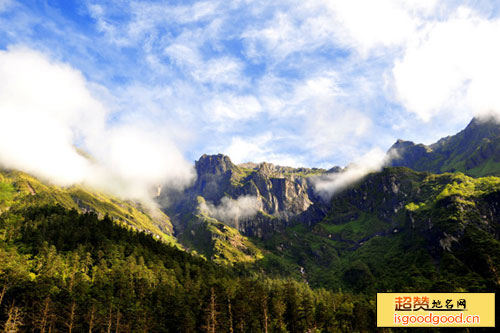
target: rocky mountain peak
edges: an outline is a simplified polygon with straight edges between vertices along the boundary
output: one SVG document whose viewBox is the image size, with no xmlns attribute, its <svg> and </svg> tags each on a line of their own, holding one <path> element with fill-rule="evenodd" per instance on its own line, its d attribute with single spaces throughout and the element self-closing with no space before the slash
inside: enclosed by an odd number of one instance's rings
<svg viewBox="0 0 500 333">
<path fill-rule="evenodd" d="M 232 162 L 228 156 L 222 154 L 212 155 L 207 155 L 205 154 L 201 156 L 199 160 L 195 162 L 195 167 L 198 175 L 209 174 L 220 175 L 226 173 L 226 172 L 235 168 L 235 166 Z"/>
<path fill-rule="evenodd" d="M 418 144 L 408 141 L 399 140 L 392 146 L 390 150 L 396 150 L 399 156 L 391 162 L 391 166 L 403 166 L 411 168 L 418 171 L 425 171 L 437 173 L 460 171 L 469 175 L 476 176 L 495 175 L 500 173 L 500 165 L 497 164 L 500 160 L 500 124 L 494 117 L 485 117 L 481 118 L 473 118 L 465 129 L 454 135 L 445 137 L 430 145 Z"/>
<path fill-rule="evenodd" d="M 390 150 L 396 149 L 399 150 L 415 147 L 415 143 L 411 141 L 401 140 L 403 139 L 399 139 L 391 146 Z"/>
<path fill-rule="evenodd" d="M 263 162 L 259 164 L 257 168 L 257 172 L 265 176 L 271 177 L 276 171 L 276 169 L 274 165 L 270 163 L 264 162 Z"/>
<path fill-rule="evenodd" d="M 399 145 L 414 144 L 412 141 L 402 140 L 404 139 L 399 139 L 395 142 L 394 146 Z"/>
<path fill-rule="evenodd" d="M 432 152 L 431 148 L 425 145 L 421 144 L 416 144 L 411 141 L 406 141 L 399 139 L 392 146 L 389 151 L 396 151 L 397 157 L 392 160 L 392 166 L 400 166 L 411 167 L 415 165 L 419 160 L 424 159 Z"/>
<path fill-rule="evenodd" d="M 484 138 L 494 138 L 500 136 L 500 123 L 493 117 L 487 117 L 483 118 L 473 118 L 466 128 L 462 131 L 456 135 L 463 135 L 464 139 L 471 140 L 480 140 Z"/>
</svg>

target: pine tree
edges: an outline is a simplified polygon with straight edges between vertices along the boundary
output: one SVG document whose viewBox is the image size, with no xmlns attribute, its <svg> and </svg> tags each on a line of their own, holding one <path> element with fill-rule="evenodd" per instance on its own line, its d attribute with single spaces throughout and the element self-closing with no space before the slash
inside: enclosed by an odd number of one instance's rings
<svg viewBox="0 0 500 333">
<path fill-rule="evenodd" d="M 72 333 L 74 328 L 75 323 L 76 309 L 76 303 L 73 299 L 69 308 L 68 315 L 68 320 L 65 324 L 68 330 L 68 333 Z"/>
<path fill-rule="evenodd" d="M 35 318 L 33 323 L 40 333 L 45 333 L 48 329 L 49 331 L 53 321 L 52 305 L 52 301 L 51 299 L 48 295 L 44 300 L 41 305 L 41 308 L 39 313 Z"/>
<path fill-rule="evenodd" d="M 7 316 L 7 320 L 4 326 L 4 328 L 3 332 L 6 333 L 15 333 L 19 332 L 19 330 L 23 323 L 22 320 L 22 313 L 19 307 L 15 306 L 14 302 L 9 308 Z"/>
</svg>

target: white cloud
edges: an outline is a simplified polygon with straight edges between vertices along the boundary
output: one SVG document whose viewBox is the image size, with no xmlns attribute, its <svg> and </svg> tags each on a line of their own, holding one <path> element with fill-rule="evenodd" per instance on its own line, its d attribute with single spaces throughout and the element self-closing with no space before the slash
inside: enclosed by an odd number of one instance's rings
<svg viewBox="0 0 500 333">
<path fill-rule="evenodd" d="M 172 44 L 165 48 L 164 53 L 178 66 L 183 69 L 196 81 L 202 83 L 211 83 L 221 85 L 241 86 L 247 80 L 242 76 L 243 64 L 234 58 L 227 56 L 204 60 L 198 50 L 198 45 L 191 45 L 192 42 L 183 43 L 181 40 L 179 43 Z"/>
<path fill-rule="evenodd" d="M 227 121 L 244 121 L 256 117 L 259 113 L 263 111 L 262 107 L 258 100 L 253 96 L 245 96 L 223 95 L 212 100 L 207 107 L 207 112 L 213 116 L 212 121 L 222 122 Z"/>
<path fill-rule="evenodd" d="M 346 155 L 350 155 L 349 150 L 353 149 L 357 144 L 359 139 L 365 138 L 370 132 L 372 121 L 367 115 L 359 111 L 347 109 L 341 105 L 338 109 L 336 105 L 332 105 L 329 109 L 323 109 L 317 110 L 311 118 L 307 120 L 307 130 L 306 128 L 307 139 L 305 145 L 314 150 L 317 157 L 328 157 L 332 155 L 341 153 Z"/>
<path fill-rule="evenodd" d="M 375 148 L 357 159 L 343 170 L 339 173 L 335 173 L 318 176 L 312 179 L 313 183 L 314 191 L 326 201 L 327 201 L 334 195 L 350 186 L 372 172 L 378 172 L 383 166 L 388 164 L 395 156 L 396 152 L 391 152 L 390 154 L 386 154 L 382 149 Z"/>
<path fill-rule="evenodd" d="M 268 25 L 260 28 L 251 28 L 243 32 L 241 36 L 247 44 L 247 56 L 258 58 L 271 55 L 279 60 L 286 58 L 290 54 L 302 50 L 305 46 L 319 39 L 308 38 L 310 33 L 318 30 L 306 25 L 307 23 L 300 25 L 294 22 L 294 17 L 286 13 L 278 12 Z"/>
<path fill-rule="evenodd" d="M 238 228 L 240 221 L 254 216 L 263 206 L 256 196 L 241 196 L 236 199 L 232 199 L 228 197 L 222 197 L 220 205 L 215 205 L 210 202 L 202 202 L 199 207 L 202 212 L 210 216 L 228 224 L 236 228 Z"/>
<path fill-rule="evenodd" d="M 62 184 L 66 184 L 83 181 L 84 175 L 89 166 L 88 162 L 73 149 L 73 142 L 83 133 L 100 132 L 106 116 L 105 111 L 100 103 L 92 98 L 85 86 L 85 80 L 81 74 L 66 65 L 52 63 L 45 57 L 27 49 L 18 48 L 0 52 L 0 160 L 3 165 L 35 173 L 40 176 L 56 180 Z"/>
<path fill-rule="evenodd" d="M 246 80 L 242 74 L 243 67 L 244 67 L 242 63 L 233 58 L 225 56 L 227 57 L 213 58 L 206 61 L 198 63 L 192 70 L 192 75 L 196 80 L 204 83 L 207 82 L 230 85 L 234 86 L 238 86 L 245 82 Z"/>
<path fill-rule="evenodd" d="M 250 57 L 259 57 L 272 55 L 278 61 L 282 60 L 292 53 L 297 52 L 310 52 L 320 47 L 340 45 L 345 48 L 357 50 L 361 55 L 366 56 L 375 48 L 399 46 L 407 42 L 416 32 L 429 16 L 433 15 L 437 4 L 437 0 L 413 0 L 409 1 L 391 0 L 339 0 L 333 1 L 317 0 L 303 2 L 299 1 L 289 3 L 285 6 L 286 10 L 277 10 L 271 19 L 263 23 L 257 21 L 257 27 L 250 28 L 242 33 L 242 37 L 247 43 L 247 52 Z"/>
<path fill-rule="evenodd" d="M 377 1 L 363 0 L 321 1 L 316 2 L 326 7 L 332 16 L 333 20 L 332 24 L 337 25 L 335 32 L 336 38 L 344 44 L 350 46 L 354 46 L 362 53 L 366 53 L 371 49 L 381 46 L 398 46 L 405 43 L 417 31 L 419 27 L 424 21 L 425 17 L 431 14 L 437 3 L 437 0 L 413 0 L 409 1 L 391 0 L 381 0 Z"/>
<path fill-rule="evenodd" d="M 500 19 L 488 20 L 465 8 L 460 8 L 450 19 L 430 25 L 413 41 L 405 51 L 404 56 L 401 60 L 397 61 L 393 69 L 395 91 L 398 98 L 409 111 L 414 113 L 423 120 L 427 121 L 438 115 L 445 113 L 456 116 L 465 118 L 494 110 L 498 112 L 500 108 L 500 96 L 497 92 L 497 88 L 500 84 L 500 66 L 498 60 L 500 56 L 500 48 L 497 42 L 500 31 Z"/>
<path fill-rule="evenodd" d="M 395 140 L 396 136 L 411 137 L 423 120 L 453 117 L 453 121 L 463 122 L 474 113 L 472 109 L 491 109 L 497 106 L 496 82 L 489 79 L 496 76 L 495 19 L 485 19 L 497 15 L 485 9 L 481 15 L 476 13 L 452 14 L 458 3 L 433 0 L 372 0 L 250 1 L 197 1 L 179 4 L 125 0 L 118 3 L 88 2 L 97 27 L 102 32 L 87 39 L 96 41 L 118 65 L 102 76 L 100 82 L 108 82 L 110 89 L 134 91 L 134 108 L 152 109 L 177 123 L 199 137 L 191 151 L 230 150 L 241 160 L 278 160 L 288 164 L 345 163 L 360 152 Z M 273 133 L 272 140 L 258 146 L 267 133 Z M 387 133 L 370 138 L 376 129 L 387 129 Z M 433 137 L 431 129 L 419 132 Z M 131 56 L 119 47 L 134 51 Z M 93 61 L 99 66 L 101 54 Z M 123 83 L 115 84 L 124 75 Z M 408 115 L 406 109 L 418 116 Z"/>
<path fill-rule="evenodd" d="M 286 87 L 281 87 L 271 78 L 263 82 L 260 90 L 264 92 L 263 103 L 269 115 L 281 122 L 289 123 L 293 120 L 297 120 L 295 126 L 291 128 L 300 139 L 300 146 L 312 152 L 316 158 L 324 158 L 346 153 L 356 149 L 352 148 L 357 145 L 359 139 L 362 139 L 371 132 L 372 122 L 368 115 L 352 106 L 346 105 L 346 99 L 350 98 L 349 93 L 362 95 L 366 98 L 370 94 L 361 82 L 347 91 L 339 85 L 340 78 L 338 73 L 330 71 L 316 75 L 312 75 L 306 79 L 290 83 Z"/>
<path fill-rule="evenodd" d="M 91 95 L 87 82 L 81 73 L 67 65 L 52 61 L 42 54 L 26 48 L 14 47 L 0 53 L 0 162 L 3 167 L 17 169 L 28 172 L 60 185 L 69 185 L 77 183 L 85 183 L 127 198 L 147 199 L 150 187 L 164 182 L 172 186 L 184 186 L 192 180 L 193 175 L 192 166 L 186 161 L 159 124 L 153 125 L 146 122 L 115 121 L 109 124 L 107 120 L 110 115 L 101 102 Z M 92 155 L 93 161 L 83 157 L 73 147 L 78 143 Z"/>
<path fill-rule="evenodd" d="M 262 162 L 264 161 L 278 165 L 296 167 L 303 166 L 303 162 L 295 156 L 284 153 L 276 153 L 273 144 L 275 144 L 277 138 L 271 133 L 267 131 L 267 133 L 252 137 L 242 137 L 236 136 L 231 139 L 231 143 L 225 148 L 223 149 L 223 153 L 227 155 L 237 164 L 248 162 Z"/>
</svg>

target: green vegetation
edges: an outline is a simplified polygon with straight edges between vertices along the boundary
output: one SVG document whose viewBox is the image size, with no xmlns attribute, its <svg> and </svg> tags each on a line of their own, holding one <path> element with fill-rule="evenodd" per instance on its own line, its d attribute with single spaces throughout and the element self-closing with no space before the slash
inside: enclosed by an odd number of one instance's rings
<svg viewBox="0 0 500 333">
<path fill-rule="evenodd" d="M 8 209 L 12 204 L 14 199 L 15 193 L 15 188 L 12 183 L 8 183 L 3 181 L 3 177 L 4 176 L 0 175 L 0 207 L 0 212 L 4 209 Z"/>
<path fill-rule="evenodd" d="M 364 239 L 372 236 L 377 233 L 387 231 L 388 225 L 380 220 L 375 216 L 363 213 L 357 219 L 338 225 L 325 223 L 321 223 L 316 226 L 317 232 L 325 232 L 341 239 L 351 240 L 355 242 L 359 242 Z"/>
<path fill-rule="evenodd" d="M 232 170 L 230 181 L 231 185 L 237 187 L 243 187 L 252 174 L 256 172 L 255 170 L 248 168 L 240 167 L 235 165 Z"/>
<path fill-rule="evenodd" d="M 60 206 L 23 207 L 0 215 L 0 323 L 14 327 L 14 331 L 54 332 L 58 331 L 169 332 L 304 332 L 309 331 L 326 332 L 367 331 L 374 329 L 374 303 L 363 296 L 330 292 L 323 289 L 313 291 L 305 284 L 289 280 L 273 280 L 221 267 L 159 242 L 149 235 L 130 231 L 115 224 L 106 216 L 101 221 L 95 213 L 80 214 L 75 210 L 68 210 Z"/>
<path fill-rule="evenodd" d="M 395 159 L 392 163 L 396 166 L 406 166 L 418 171 L 426 171 L 435 173 L 456 172 L 461 172 L 474 177 L 495 176 L 500 176 L 500 127 L 496 119 L 484 120 L 473 119 L 469 125 L 462 131 L 455 135 L 444 138 L 429 146 L 421 145 L 423 144 L 416 145 L 410 142 L 399 141 L 393 146 L 397 148 L 401 158 Z"/>
<path fill-rule="evenodd" d="M 292 169 L 290 168 L 291 170 L 283 172 L 283 176 L 292 176 L 305 178 L 320 175 L 326 172 L 326 170 L 317 168 L 307 169 L 306 168 Z"/>
<path fill-rule="evenodd" d="M 181 242 L 189 249 L 194 249 L 205 258 L 208 258 L 216 263 L 230 266 L 236 263 L 247 263 L 263 258 L 262 251 L 251 242 L 248 238 L 244 236 L 234 228 L 227 225 L 202 213 L 199 213 L 191 217 L 185 228 L 186 230 L 181 237 Z"/>
<path fill-rule="evenodd" d="M 94 212 L 101 217 L 107 215 L 115 222 L 138 231 L 144 231 L 155 235 L 164 241 L 172 244 L 176 242 L 173 236 L 173 227 L 168 217 L 158 209 L 152 210 L 130 201 L 126 201 L 80 186 L 73 186 L 64 188 L 44 183 L 39 180 L 24 173 L 16 171 L 0 171 L 0 212 L 9 209 L 18 209 L 33 206 L 50 205 L 59 204 L 68 209 L 75 209 L 81 212 Z"/>
<path fill-rule="evenodd" d="M 371 174 L 355 185 L 338 194 L 327 204 L 317 202 L 318 210 L 288 221 L 285 227 L 279 217 L 260 212 L 244 227 L 255 228 L 254 237 L 245 236 L 234 226 L 217 220 L 196 209 L 205 200 L 191 192 L 190 201 L 181 202 L 176 213 L 176 240 L 169 218 L 162 213 L 153 217 L 145 207 L 77 186 L 62 188 L 47 184 L 20 172 L 0 172 L 0 324 L 9 322 L 16 313 L 22 317 L 21 331 L 93 331 L 212 332 L 216 331 L 267 332 L 317 332 L 374 331 L 374 294 L 383 291 L 405 292 L 500 291 L 500 215 L 500 177 L 473 178 L 462 173 L 431 174 L 398 167 Z M 217 195 L 231 188 L 233 197 L 244 195 L 256 175 L 254 169 L 239 167 L 224 175 L 224 187 L 206 193 Z M 267 181 L 274 175 L 263 172 L 257 180 Z"/>
<path fill-rule="evenodd" d="M 330 210 L 323 220 L 309 227 L 303 224 L 297 225 L 256 244 L 273 253 L 255 264 L 270 275 L 279 276 L 281 270 L 286 275 L 305 279 L 311 286 L 366 294 L 383 291 L 498 291 L 500 284 L 496 275 L 500 268 L 500 244 L 498 236 L 500 218 L 496 217 L 496 205 L 500 200 L 500 178 L 490 177 L 475 179 L 459 173 L 436 175 L 425 173 L 418 173 L 406 168 L 387 168 L 381 172 L 370 175 L 363 181 L 333 198 Z"/>
</svg>

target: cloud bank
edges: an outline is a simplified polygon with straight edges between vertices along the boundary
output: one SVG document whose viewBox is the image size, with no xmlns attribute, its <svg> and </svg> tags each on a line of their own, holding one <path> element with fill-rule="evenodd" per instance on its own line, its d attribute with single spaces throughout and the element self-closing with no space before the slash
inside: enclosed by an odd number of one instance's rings
<svg viewBox="0 0 500 333">
<path fill-rule="evenodd" d="M 500 56 L 500 48 L 496 42 L 500 32 L 500 19 L 489 19 L 482 16 L 477 12 L 465 7 L 459 7 L 447 20 L 428 25 L 410 40 L 402 58 L 396 61 L 392 71 L 396 96 L 409 111 L 415 114 L 424 121 L 428 121 L 439 115 L 451 115 L 455 117 L 470 119 L 472 115 L 479 116 L 492 112 L 496 113 L 500 112 L 500 96 L 497 92 L 497 88 L 500 84 L 500 66 L 498 60 Z"/>
<path fill-rule="evenodd" d="M 322 175 L 312 179 L 314 191 L 325 201 L 329 200 L 336 194 L 360 180 L 368 174 L 374 172 L 379 172 L 384 165 L 388 165 L 391 160 L 395 158 L 397 153 L 393 151 L 386 153 L 379 149 L 373 149 L 359 158 L 354 162 L 346 167 L 341 172 Z"/>
<path fill-rule="evenodd" d="M 147 200 L 150 196 L 151 188 L 161 183 L 176 187 L 183 187 L 193 179 L 192 166 L 186 160 L 161 125 L 135 119 L 114 120 L 114 114 L 92 95 L 91 85 L 80 72 L 66 64 L 49 59 L 46 55 L 24 47 L 12 47 L 5 51 L 0 51 L 0 165 L 4 168 L 19 169 L 61 186 L 84 184 L 106 191 L 124 198 Z M 89 154 L 89 158 L 78 152 L 75 146 Z"/>
<path fill-rule="evenodd" d="M 249 218 L 253 216 L 259 211 L 261 204 L 256 196 L 243 195 L 236 199 L 232 199 L 228 197 L 223 197 L 220 204 L 216 206 L 212 203 L 208 202 L 203 202 L 199 205 L 199 209 L 210 216 L 228 224 L 236 228 L 238 228 L 240 220 Z"/>
<path fill-rule="evenodd" d="M 87 79 L 107 88 L 123 109 L 144 110 L 142 117 L 158 117 L 171 123 L 166 141 L 174 142 L 194 160 L 204 153 L 235 152 L 241 161 L 266 161 L 281 164 L 327 167 L 346 164 L 374 147 L 388 148 L 398 138 L 430 143 L 465 126 L 472 116 L 499 110 L 499 95 L 495 91 L 500 75 L 498 37 L 500 30 L 500 5 L 495 1 L 381 0 L 240 1 L 198 0 L 188 2 L 123 0 L 118 2 L 86 1 L 82 4 L 69 3 L 62 8 L 56 1 L 33 7 L 21 2 L 0 0 L 0 50 L 11 44 L 22 44 L 38 50 L 47 50 L 82 71 Z M 179 143 L 172 131 L 189 133 L 189 148 Z M 141 124 L 142 132 L 158 126 Z M 114 118 L 106 106 L 107 120 Z"/>
</svg>

